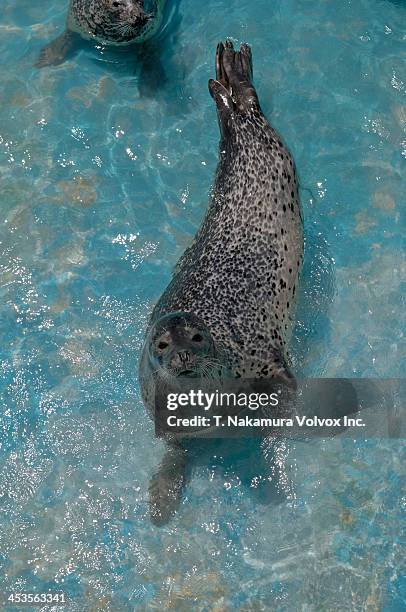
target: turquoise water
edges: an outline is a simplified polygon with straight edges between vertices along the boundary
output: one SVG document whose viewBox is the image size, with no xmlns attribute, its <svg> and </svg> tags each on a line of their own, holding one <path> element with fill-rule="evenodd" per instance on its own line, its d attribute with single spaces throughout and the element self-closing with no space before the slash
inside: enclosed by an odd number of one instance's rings
<svg viewBox="0 0 406 612">
<path fill-rule="evenodd" d="M 235 450 L 234 457 L 217 447 L 196 463 L 178 515 L 161 530 L 149 524 L 147 485 L 164 451 L 141 404 L 135 372 L 148 315 L 170 278 L 172 269 L 203 217 L 217 158 L 218 126 L 206 82 L 212 76 L 215 44 L 227 36 L 252 44 L 256 84 L 264 110 L 294 153 L 300 176 L 306 231 L 306 260 L 298 318 L 291 351 L 296 374 L 311 376 L 399 377 L 405 375 L 405 303 L 404 215 L 406 143 L 405 3 L 386 0 L 181 1 L 160 40 L 142 55 L 87 47 L 62 66 L 39 72 L 32 67 L 41 47 L 62 30 L 66 1 L 3 0 L 0 32 L 2 75 L 0 119 L 1 236 L 0 282 L 1 300 L 0 592 L 64 590 L 71 599 L 65 610 L 304 610 L 308 611 L 357 610 L 395 612 L 406 609 L 406 589 L 402 530 L 404 526 L 404 448 L 399 440 L 285 442 L 270 462 L 275 474 L 274 496 L 265 500 L 255 449 Z"/>
</svg>

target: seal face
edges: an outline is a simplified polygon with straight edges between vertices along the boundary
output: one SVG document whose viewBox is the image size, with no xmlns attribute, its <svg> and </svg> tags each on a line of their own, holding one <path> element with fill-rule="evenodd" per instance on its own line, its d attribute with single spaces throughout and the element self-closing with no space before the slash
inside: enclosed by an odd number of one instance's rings
<svg viewBox="0 0 406 612">
<path fill-rule="evenodd" d="M 215 352 L 214 341 L 208 329 L 200 319 L 191 313 L 173 313 L 160 318 L 152 327 L 148 341 L 148 357 L 150 365 L 157 371 L 163 369 L 172 376 L 201 377 L 204 369 L 206 369 L 208 361 L 215 358 Z"/>
<path fill-rule="evenodd" d="M 67 26 L 71 31 L 80 33 L 84 38 L 94 39 L 103 44 L 118 45 L 126 44 L 147 39 L 158 26 L 158 14 L 161 3 L 154 1 L 154 12 L 145 12 L 144 7 L 144 0 L 71 0 Z"/>
<path fill-rule="evenodd" d="M 157 320 L 151 327 L 145 342 L 140 368 L 140 378 L 142 395 L 145 404 L 154 414 L 154 399 L 159 388 L 176 388 L 178 378 L 218 379 L 226 374 L 224 366 L 224 358 L 217 352 L 213 337 L 204 322 L 198 317 L 192 313 L 177 312 L 165 315 Z"/>
<path fill-rule="evenodd" d="M 106 45 L 120 46 L 144 42 L 153 36 L 161 26 L 164 7 L 166 0 L 150 0 L 149 5 L 150 10 L 146 12 L 144 0 L 70 0 L 69 9 L 65 32 L 58 37 L 43 49 L 35 66 L 55 65 L 64 61 L 75 45 L 75 38 L 79 37 L 89 40 L 93 40 Z"/>
<path fill-rule="evenodd" d="M 177 312 L 190 313 L 203 322 L 214 342 L 214 353 L 231 377 L 256 378 L 275 378 L 287 381 L 293 380 L 287 362 L 286 348 L 291 329 L 298 283 L 303 259 L 303 225 L 294 160 L 278 133 L 270 125 L 262 112 L 252 80 L 252 59 L 250 47 L 243 45 L 237 53 L 230 42 L 218 45 L 216 57 L 216 79 L 209 81 L 209 90 L 216 103 L 221 134 L 218 168 L 208 210 L 193 242 L 178 262 L 173 279 L 159 300 L 151 316 L 150 329 L 154 329 L 156 322 Z M 175 500 L 167 491 L 176 491 L 178 501 L 184 479 L 176 470 L 170 472 L 166 459 L 156 477 L 161 486 L 150 489 L 152 514 L 154 522 L 167 519 L 176 506 Z M 147 406 L 151 412 L 154 407 L 148 404 L 152 395 L 145 392 L 152 374 L 151 364 L 148 357 L 152 335 L 148 334 L 140 362 L 140 383 Z M 178 457 L 176 465 L 185 465 Z M 203 359 L 211 359 L 209 352 Z"/>
</svg>

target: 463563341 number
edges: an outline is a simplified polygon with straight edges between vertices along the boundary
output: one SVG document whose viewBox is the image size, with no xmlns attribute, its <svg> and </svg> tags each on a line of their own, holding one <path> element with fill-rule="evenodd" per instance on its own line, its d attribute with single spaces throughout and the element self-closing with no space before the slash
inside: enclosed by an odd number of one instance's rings
<svg viewBox="0 0 406 612">
<path fill-rule="evenodd" d="M 67 598 L 66 594 L 62 593 L 55 593 L 51 592 L 45 593 L 36 593 L 14 592 L 16 593 L 11 593 L 6 596 L 7 603 L 12 604 L 48 604 L 63 604 L 67 602 Z"/>
</svg>

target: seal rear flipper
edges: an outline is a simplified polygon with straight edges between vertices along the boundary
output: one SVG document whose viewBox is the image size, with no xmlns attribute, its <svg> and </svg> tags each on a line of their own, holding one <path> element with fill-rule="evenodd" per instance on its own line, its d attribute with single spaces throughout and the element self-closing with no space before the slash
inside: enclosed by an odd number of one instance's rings
<svg viewBox="0 0 406 612">
<path fill-rule="evenodd" d="M 186 459 L 186 451 L 179 446 L 171 446 L 167 451 L 157 472 L 152 478 L 149 486 L 150 508 L 150 514 L 151 520 L 155 525 L 160 526 L 166 524 L 178 508 L 186 479 L 185 475 Z"/>
<path fill-rule="evenodd" d="M 40 68 L 53 65 L 58 65 L 64 62 L 72 51 L 75 49 L 77 36 L 72 32 L 67 30 L 55 39 L 41 50 L 39 57 L 35 65 L 36 68 Z"/>
<path fill-rule="evenodd" d="M 216 103 L 221 117 L 227 112 L 236 111 L 243 113 L 253 110 L 259 110 L 260 107 L 256 91 L 252 81 L 253 77 L 252 56 L 250 47 L 246 44 L 242 44 L 239 51 L 235 51 L 232 42 L 228 40 L 223 44 L 222 42 L 218 44 L 216 54 L 216 79 L 209 80 L 209 90 Z"/>
</svg>

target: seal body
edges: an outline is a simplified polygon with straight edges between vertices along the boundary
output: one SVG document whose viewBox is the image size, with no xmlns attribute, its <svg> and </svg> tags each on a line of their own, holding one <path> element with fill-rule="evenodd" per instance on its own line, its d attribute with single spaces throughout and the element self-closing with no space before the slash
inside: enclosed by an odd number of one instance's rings
<svg viewBox="0 0 406 612">
<path fill-rule="evenodd" d="M 75 39 L 93 40 L 103 45 L 118 46 L 123 46 L 135 43 L 142 43 L 151 38 L 161 27 L 166 0 L 151 0 L 150 5 L 151 11 L 147 12 L 144 8 L 144 0 L 70 0 L 65 32 L 43 49 L 36 65 L 40 67 L 47 65 L 55 65 L 63 62 L 75 45 Z"/>
<path fill-rule="evenodd" d="M 294 160 L 278 133 L 270 125 L 262 112 L 252 81 L 252 61 L 250 48 L 243 44 L 239 52 L 235 52 L 231 43 L 218 45 L 216 60 L 216 80 L 209 81 L 209 89 L 216 103 L 221 134 L 218 168 L 207 213 L 193 242 L 178 262 L 173 278 L 154 309 L 140 363 L 140 382 L 144 400 L 148 408 L 153 411 L 151 387 L 160 377 L 168 379 L 168 362 L 163 361 L 159 347 L 162 322 L 180 312 L 197 318 L 207 337 L 213 339 L 213 348 L 208 356 L 206 372 L 221 365 L 227 370 L 229 376 L 252 379 L 271 378 L 288 381 L 292 378 L 288 365 L 287 350 L 303 256 L 303 225 Z M 161 510 L 164 505 L 156 495 L 153 504 Z M 188 352 L 193 351 L 193 346 L 188 344 Z"/>
<path fill-rule="evenodd" d="M 291 329 L 298 283 L 303 257 L 303 226 L 294 161 L 279 135 L 269 124 L 262 112 L 251 79 L 251 59 L 249 47 L 245 46 L 237 53 L 229 46 L 220 46 L 217 55 L 217 81 L 210 81 L 210 90 L 217 104 L 221 135 L 218 169 L 207 214 L 192 244 L 178 262 L 173 279 L 155 307 L 150 322 L 151 327 L 163 316 L 178 311 L 195 314 L 206 325 L 218 348 L 223 353 L 233 376 L 247 378 L 276 377 L 289 378 L 286 349 Z"/>
</svg>

